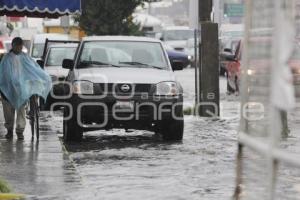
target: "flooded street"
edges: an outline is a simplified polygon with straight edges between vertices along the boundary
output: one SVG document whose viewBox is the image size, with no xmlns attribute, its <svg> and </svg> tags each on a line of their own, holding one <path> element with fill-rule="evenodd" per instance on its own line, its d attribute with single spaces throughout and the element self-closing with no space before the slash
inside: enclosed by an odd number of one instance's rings
<svg viewBox="0 0 300 200">
<path fill-rule="evenodd" d="M 87 135 L 81 145 L 70 145 L 66 146 L 76 164 L 85 184 L 94 192 L 96 197 L 106 197 L 103 199 L 119 199 L 124 196 L 128 199 L 168 199 L 172 200 L 177 199 L 219 199 L 222 195 L 223 199 L 230 199 L 233 189 L 233 181 L 235 165 L 236 139 L 236 133 L 234 125 L 237 121 L 193 119 L 186 119 L 185 134 L 184 139 L 182 143 L 163 143 L 160 138 L 151 133 L 137 132 L 128 134 L 123 131 L 101 132 L 92 133 Z"/>
<path fill-rule="evenodd" d="M 27 199 L 91 199 L 96 200 L 100 199 L 117 200 L 121 199 L 146 200 L 175 200 L 188 199 L 201 200 L 230 199 L 233 193 L 235 173 L 235 161 L 237 145 L 237 129 L 239 121 L 238 109 L 239 105 L 237 99 L 226 100 L 224 91 L 221 85 L 221 94 L 223 98 L 221 102 L 221 115 L 220 119 L 198 118 L 191 116 L 185 116 L 184 140 L 179 143 L 164 143 L 161 136 L 145 131 L 133 131 L 125 132 L 125 130 L 98 131 L 85 133 L 82 143 L 64 144 L 65 154 L 57 149 L 57 162 L 71 167 L 59 169 L 53 168 L 53 172 L 44 177 L 46 182 L 61 181 L 58 185 L 48 192 L 44 190 L 43 183 L 39 182 L 43 179 L 43 174 L 38 175 L 35 187 L 20 185 L 16 179 L 11 181 L 16 191 L 30 195 Z M 42 134 L 39 146 L 46 150 L 49 142 L 49 135 L 56 144 L 57 134 L 62 144 L 62 115 L 59 111 L 52 116 L 47 112 L 43 112 L 41 118 L 41 128 Z M 182 83 L 185 91 L 185 101 L 192 106 L 194 97 L 193 92 L 193 69 L 187 69 L 177 73 L 178 79 Z M 34 167 L 48 166 L 43 156 L 38 156 L 35 161 L 40 164 Z M 15 144 L 8 145 L 2 135 L 0 139 L 6 146 L 2 147 L 13 149 Z M 26 145 L 30 140 L 30 131 L 26 129 Z M 226 84 L 225 79 L 221 77 L 221 84 Z M 5 168 L 0 172 L 5 175 Z M 18 174 L 22 175 L 23 171 L 21 169 Z M 58 161 L 62 157 L 67 160 Z M 10 176 L 3 176 L 9 180 Z"/>
<path fill-rule="evenodd" d="M 150 200 L 200 200 L 231 199 L 234 190 L 237 146 L 237 132 L 239 121 L 239 108 L 238 97 L 225 95 L 225 79 L 221 77 L 221 115 L 220 119 L 199 118 L 192 116 L 185 116 L 185 125 L 183 142 L 177 143 L 164 143 L 159 135 L 144 131 L 132 131 L 126 132 L 122 130 L 98 131 L 85 133 L 82 143 L 64 144 L 65 148 L 82 186 L 70 193 L 46 199 L 89 199 L 105 199 L 109 200 L 130 199 L 137 200 L 141 199 Z M 282 142 L 282 146 L 295 152 L 299 152 L 297 147 L 300 141 L 297 132 L 299 128 L 299 116 L 298 112 L 292 112 L 290 118 L 291 136 Z M 51 117 L 48 113 L 44 113 L 43 128 L 48 132 L 57 133 L 62 142 L 62 117 L 60 112 Z M 194 97 L 193 92 L 192 69 L 188 69 L 176 74 L 187 92 L 185 96 L 186 102 L 192 103 Z M 298 178 L 290 178 L 287 184 L 279 185 L 281 191 L 285 191 L 294 194 L 298 194 Z M 261 181 L 260 176 L 256 176 L 255 171 L 265 169 L 252 164 L 259 162 L 252 160 L 247 169 L 251 169 L 246 177 L 255 182 Z M 292 174 L 298 174 L 285 167 L 280 173 L 279 180 L 281 184 L 282 175 L 292 177 Z M 39 197 L 34 199 L 44 199 L 46 198 Z M 67 185 L 73 182 L 67 181 Z"/>
<path fill-rule="evenodd" d="M 150 132 L 140 131 L 134 131 L 128 134 L 124 130 L 102 131 L 91 132 L 85 135 L 84 139 L 81 144 L 66 145 L 66 149 L 70 152 L 71 157 L 74 161 L 76 166 L 82 177 L 84 183 L 96 199 L 140 199 L 161 199 L 165 200 L 188 199 L 205 199 L 209 200 L 222 199 L 230 199 L 233 193 L 235 170 L 235 160 L 237 144 L 236 145 L 238 119 L 236 103 L 226 101 L 222 103 L 224 108 L 223 112 L 229 113 L 230 117 L 222 119 L 204 119 L 187 116 L 185 118 L 185 125 L 184 138 L 181 143 L 166 143 L 158 136 Z M 182 80 L 184 89 L 189 92 L 186 96 L 186 102 L 193 102 L 193 84 L 192 78 L 193 72 L 192 68 L 176 74 L 181 82 Z"/>
</svg>

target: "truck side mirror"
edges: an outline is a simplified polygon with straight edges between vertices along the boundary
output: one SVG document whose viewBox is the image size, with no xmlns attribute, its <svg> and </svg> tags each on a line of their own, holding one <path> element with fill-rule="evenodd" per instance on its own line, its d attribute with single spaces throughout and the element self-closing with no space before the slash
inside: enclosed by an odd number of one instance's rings
<svg viewBox="0 0 300 200">
<path fill-rule="evenodd" d="M 38 60 L 36 61 L 39 66 L 43 69 L 44 69 L 44 61 L 42 60 Z"/>
<path fill-rule="evenodd" d="M 66 69 L 71 69 L 69 70 L 73 69 L 74 63 L 75 62 L 71 59 L 64 59 L 62 65 L 63 68 Z"/>
<path fill-rule="evenodd" d="M 172 63 L 171 61 L 171 65 L 174 72 L 175 71 L 183 70 L 183 63 L 182 62 L 174 61 Z"/>
</svg>

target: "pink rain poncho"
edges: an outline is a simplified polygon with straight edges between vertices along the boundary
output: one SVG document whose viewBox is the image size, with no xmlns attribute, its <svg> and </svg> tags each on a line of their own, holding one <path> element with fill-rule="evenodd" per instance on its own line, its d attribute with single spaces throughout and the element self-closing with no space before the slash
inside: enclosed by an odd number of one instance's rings
<svg viewBox="0 0 300 200">
<path fill-rule="evenodd" d="M 51 89 L 51 79 L 49 75 L 30 57 L 26 53 L 21 53 L 17 55 L 11 52 L 4 56 L 0 64 L 0 90 L 15 109 L 18 109 L 27 102 L 32 95 L 37 95 L 45 99 L 46 99 Z"/>
</svg>

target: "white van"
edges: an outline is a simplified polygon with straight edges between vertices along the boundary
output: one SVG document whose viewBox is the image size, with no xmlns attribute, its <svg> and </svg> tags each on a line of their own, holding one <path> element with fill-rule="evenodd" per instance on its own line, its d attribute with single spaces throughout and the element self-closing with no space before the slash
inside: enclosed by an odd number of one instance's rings
<svg viewBox="0 0 300 200">
<path fill-rule="evenodd" d="M 32 39 L 29 55 L 34 59 L 37 60 L 42 58 L 44 50 L 46 39 L 53 40 L 69 40 L 71 39 L 69 35 L 64 34 L 52 33 L 48 33 L 44 34 L 39 34 L 35 35 Z"/>
</svg>

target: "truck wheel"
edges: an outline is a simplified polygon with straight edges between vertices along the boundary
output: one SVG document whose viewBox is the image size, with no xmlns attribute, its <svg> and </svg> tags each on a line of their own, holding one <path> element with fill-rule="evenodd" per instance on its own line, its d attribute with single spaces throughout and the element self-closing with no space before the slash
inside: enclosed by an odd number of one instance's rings
<svg viewBox="0 0 300 200">
<path fill-rule="evenodd" d="M 162 136 L 164 141 L 180 141 L 183 139 L 184 127 L 183 111 L 181 110 L 179 114 L 176 115 L 182 119 L 174 119 L 170 117 L 170 119 L 165 119 L 161 121 L 161 123 L 160 132 Z"/>
<path fill-rule="evenodd" d="M 184 120 L 167 120 L 163 122 L 162 127 L 161 133 L 164 141 L 180 141 L 183 139 L 184 125 Z"/>
<path fill-rule="evenodd" d="M 64 112 L 63 127 L 63 138 L 65 142 L 78 142 L 82 140 L 83 134 L 83 129 L 78 125 L 77 120 L 77 116 L 75 112 L 73 112 L 73 116 L 69 119 L 66 119 L 66 116 L 67 118 L 69 114 L 69 110 L 68 108 L 64 108 Z"/>
</svg>

